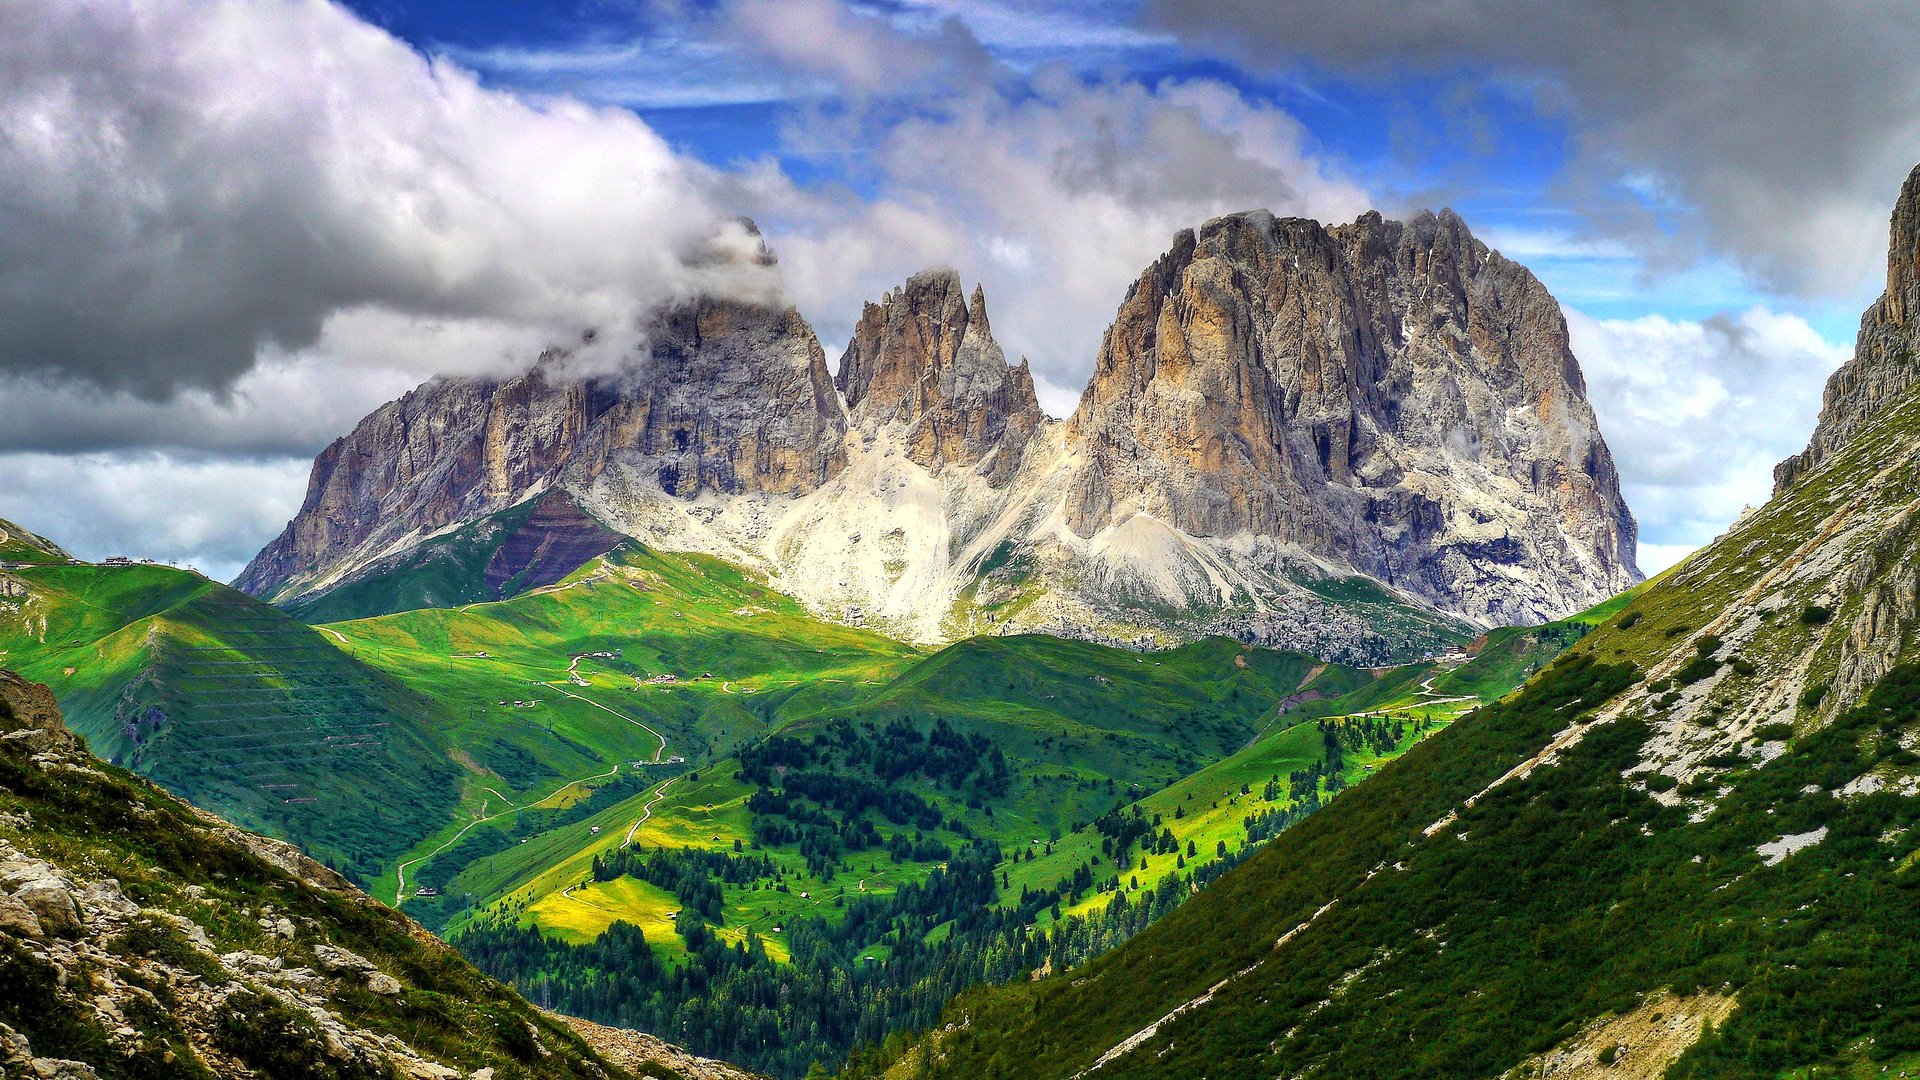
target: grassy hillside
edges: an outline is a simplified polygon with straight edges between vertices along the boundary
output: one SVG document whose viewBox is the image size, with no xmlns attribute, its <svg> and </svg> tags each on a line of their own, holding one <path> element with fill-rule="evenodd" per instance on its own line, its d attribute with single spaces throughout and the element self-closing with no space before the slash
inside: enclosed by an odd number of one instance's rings
<svg viewBox="0 0 1920 1080">
<path fill-rule="evenodd" d="M 51 562 L 7 571 L 8 595 L 0 595 L 0 662 L 53 687 L 72 723 L 99 754 L 247 827 L 290 839 L 318 857 L 365 880 L 445 820 L 453 807 L 457 768 L 427 734 L 428 723 L 442 710 L 433 700 L 350 658 L 316 632 L 268 606 L 190 572 L 149 565 L 110 566 Z"/>
<path fill-rule="evenodd" d="M 695 1076 L 685 1056 L 634 1035 L 654 1052 L 627 1056 L 622 1066 L 601 1057 L 568 1026 L 539 1011 L 397 915 L 288 846 L 242 832 L 95 758 L 63 728 L 49 693 L 0 670 L 0 861 L 7 869 L 0 891 L 0 1070 L 5 1075 L 198 1078 L 246 1076 L 348 1078 L 492 1075 L 534 1078 Z M 697 1076 L 740 1076 L 714 1063 L 702 1063 Z"/>
<path fill-rule="evenodd" d="M 496 600 L 560 581 L 591 559 L 616 547 L 622 539 L 589 517 L 564 493 L 555 491 L 425 541 L 394 558 L 378 562 L 352 579 L 317 593 L 295 597 L 272 597 L 287 612 L 309 623 L 335 622 L 415 609 L 445 607 Z"/>
<path fill-rule="evenodd" d="M 928 656 L 864 631 L 820 623 L 756 578 L 717 560 L 627 547 L 583 567 L 567 581 L 498 603 L 395 614 L 321 628 L 351 653 L 456 707 L 442 737 L 472 768 L 455 823 L 415 848 L 387 887 L 494 972 L 600 1019 L 659 1030 L 693 1046 L 788 1075 L 931 1016 L 951 993 L 1035 966 L 1067 966 L 1123 941 L 1284 828 L 1329 802 L 1474 702 L 1439 688 L 1452 675 L 1495 695 L 1498 680 L 1585 629 L 1558 627 L 1501 636 L 1502 648 L 1392 671 L 1355 669 L 1218 639 L 1147 653 L 1038 636 L 970 639 Z"/>
<path fill-rule="evenodd" d="M 47 539 L 30 532 L 4 519 L 0 519 L 0 563 L 18 563 L 35 564 L 67 561 L 69 557 L 66 552 Z"/>
<path fill-rule="evenodd" d="M 909 647 L 868 632 L 816 622 L 788 598 L 729 564 L 711 558 L 627 548 L 585 566 L 565 581 L 503 602 L 407 612 L 320 628 L 342 649 L 445 706 L 432 734 L 469 768 L 460 785 L 461 814 L 405 856 L 405 866 L 427 864 L 432 888 L 442 886 L 466 862 L 558 824 L 557 819 L 597 787 L 638 795 L 700 760 L 715 758 L 776 725 L 781 707 L 843 699 L 865 684 L 878 684 L 918 655 Z M 446 897 L 416 908 L 434 925 L 466 903 Z M 378 886 L 385 897 L 401 885 L 392 867 Z"/>
<path fill-rule="evenodd" d="M 1697 556 L 1634 595 L 1521 691 L 1464 717 L 1297 826 L 1126 945 L 1062 976 L 963 996 L 918 1044 L 896 1043 L 855 1063 L 851 1075 L 1024 1076 L 1368 1075 L 1378 1077 L 1592 1075 L 1753 1077 L 1907 1075 L 1920 1068 L 1920 875 L 1920 622 L 1912 602 L 1920 465 L 1920 397 L 1895 401 L 1844 449 Z"/>
</svg>

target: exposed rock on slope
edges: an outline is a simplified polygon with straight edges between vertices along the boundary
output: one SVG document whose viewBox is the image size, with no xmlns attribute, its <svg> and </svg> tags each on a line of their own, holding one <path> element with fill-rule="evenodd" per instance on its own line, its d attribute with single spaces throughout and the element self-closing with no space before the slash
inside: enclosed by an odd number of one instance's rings
<svg viewBox="0 0 1920 1080">
<path fill-rule="evenodd" d="M 1908 176 L 1892 212 L 1885 293 L 1863 314 L 1853 357 L 1829 377 L 1824 390 L 1821 418 L 1806 450 L 1780 463 L 1775 470 L 1776 494 L 1821 463 L 1883 409 L 1895 402 L 1920 374 L 1920 357 L 1916 357 L 1916 320 L 1920 320 L 1920 169 L 1918 165 Z"/>
<path fill-rule="evenodd" d="M 1452 214 L 1393 224 L 1373 215 L 1335 229 L 1248 212 L 1183 233 L 1126 297 L 1072 422 L 1044 418 L 1025 362 L 1010 367 L 991 333 L 984 295 L 947 270 L 918 275 L 863 311 L 832 390 L 813 335 L 796 313 L 705 302 L 662 319 L 651 363 L 621 381 L 566 380 L 559 356 L 512 382 L 436 381 L 380 411 L 320 457 L 302 514 L 246 571 L 241 586 L 281 603 L 299 603 L 415 561 L 406 553 L 437 536 L 558 486 L 608 527 L 664 549 L 697 550 L 757 566 L 820 613 L 930 642 L 983 632 L 1039 630 L 1111 640 L 1175 640 L 1216 633 L 1368 663 L 1435 648 L 1489 624 L 1538 622 L 1579 610 L 1635 582 L 1633 530 L 1554 301 L 1527 271 L 1481 246 Z"/>
<path fill-rule="evenodd" d="M 650 1057 L 639 1042 L 620 1065 L 600 1056 L 568 1028 L 473 969 L 456 952 L 287 844 L 248 834 L 93 759 L 63 725 L 50 691 L 0 670 L 0 1075 L 81 1079 L 99 1076 L 413 1078 L 507 1077 L 736 1076 L 668 1048 Z"/>
<path fill-rule="evenodd" d="M 1635 583 L 1634 524 L 1620 496 L 1615 468 L 1587 402 L 1558 305 L 1530 273 L 1486 248 L 1449 212 L 1400 224 L 1372 214 L 1330 231 L 1311 221 L 1251 213 L 1220 218 L 1186 235 L 1132 289 L 1108 335 L 1069 436 L 1087 460 L 1068 494 L 1066 523 L 1084 539 L 1142 516 L 1189 536 L 1218 542 L 1239 536 L 1268 573 L 1284 578 L 1289 553 L 1311 553 L 1482 623 L 1533 623 L 1588 606 Z"/>
<path fill-rule="evenodd" d="M 834 383 L 842 390 L 853 419 L 873 426 L 896 425 L 905 454 L 917 464 L 937 472 L 948 466 L 970 468 L 992 455 L 983 471 L 994 483 L 1005 482 L 1018 468 L 1028 439 L 1043 421 L 1026 361 L 1011 368 L 990 332 L 983 291 L 976 285 L 970 301 L 963 297 L 960 279 L 949 270 L 918 274 L 878 304 L 867 304 L 843 358 Z"/>
</svg>

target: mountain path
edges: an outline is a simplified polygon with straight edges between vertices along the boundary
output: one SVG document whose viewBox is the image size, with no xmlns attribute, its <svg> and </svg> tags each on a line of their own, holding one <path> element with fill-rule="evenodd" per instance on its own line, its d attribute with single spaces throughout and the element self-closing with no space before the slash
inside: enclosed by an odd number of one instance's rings
<svg viewBox="0 0 1920 1080">
<path fill-rule="evenodd" d="M 573 786 L 590 780 L 617 775 L 619 766 L 617 764 L 604 773 L 597 773 L 567 781 L 548 794 L 530 802 L 516 805 L 508 801 L 507 808 L 492 814 L 484 814 L 485 804 L 481 805 L 484 816 L 477 816 L 437 848 L 420 856 L 402 862 L 396 866 L 396 890 L 394 907 L 401 907 L 406 899 L 405 868 L 430 860 L 456 843 L 474 827 L 523 809 L 535 808 Z M 501 794 L 491 788 L 485 788 L 497 796 Z"/>
</svg>

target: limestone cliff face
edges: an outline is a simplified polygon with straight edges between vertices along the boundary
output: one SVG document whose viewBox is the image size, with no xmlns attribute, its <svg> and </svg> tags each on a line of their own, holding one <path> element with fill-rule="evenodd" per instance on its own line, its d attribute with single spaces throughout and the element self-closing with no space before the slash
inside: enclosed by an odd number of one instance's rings
<svg viewBox="0 0 1920 1080">
<path fill-rule="evenodd" d="M 816 340 L 798 313 L 706 300 L 659 319 L 646 366 L 618 379 L 569 379 L 567 356 L 554 354 L 518 380 L 439 380 L 378 411 L 317 461 L 306 507 L 239 583 L 282 603 L 389 572 L 426 538 L 558 489 L 596 522 L 665 550 L 699 550 L 756 567 L 818 613 L 932 643 L 978 633 L 1034 630 L 1128 642 L 1173 641 L 1216 632 L 1360 663 L 1417 655 L 1491 625 L 1564 617 L 1634 583 L 1634 532 L 1554 300 L 1528 272 L 1481 245 L 1451 213 L 1396 224 L 1373 214 L 1333 229 L 1256 212 L 1222 218 L 1180 235 L 1122 302 L 1078 411 L 1065 423 L 1042 415 L 1026 363 L 1010 366 L 991 332 L 984 295 L 948 271 L 924 272 L 865 308 L 832 381 Z"/>
<path fill-rule="evenodd" d="M 1776 491 L 1778 495 L 1845 445 L 1858 431 L 1903 395 L 1920 375 L 1920 359 L 1915 358 L 1920 316 L 1920 166 L 1916 166 L 1904 184 L 1891 214 L 1886 291 L 1863 315 L 1852 359 L 1830 376 L 1824 389 L 1820 419 L 1807 449 L 1775 466 Z"/>
<path fill-rule="evenodd" d="M 1028 439 L 1043 420 L 1027 363 L 1010 368 L 990 329 L 983 290 L 976 286 L 970 300 L 963 295 L 961 281 L 952 271 L 932 271 L 914 276 L 879 302 L 866 304 L 835 378 L 855 423 L 898 426 L 907 457 L 928 469 L 971 468 L 989 458 L 983 470 L 997 485 L 1017 471 Z"/>
<path fill-rule="evenodd" d="M 1089 539 L 1141 515 L 1195 539 L 1255 538 L 1344 566 L 1479 622 L 1534 622 L 1576 610 L 1635 583 L 1635 525 L 1620 495 L 1614 464 L 1596 425 L 1557 303 L 1528 271 L 1480 244 L 1451 211 L 1394 223 L 1372 213 L 1338 228 L 1256 212 L 1220 218 L 1177 238 L 1172 250 L 1147 270 L 1123 302 L 1068 435 L 1086 461 L 1069 492 L 1064 515 L 1073 533 Z"/>
<path fill-rule="evenodd" d="M 253 560 L 235 584 L 246 591 L 283 601 L 333 584 L 356 568 L 436 532 L 505 509 L 572 476 L 584 483 L 614 462 L 649 476 L 659 492 L 675 498 L 751 493 L 800 494 L 818 487 L 845 462 L 838 442 L 846 424 L 814 333 L 795 312 L 708 299 L 665 314 L 651 330 L 649 357 L 613 377 L 571 378 L 564 353 L 549 353 L 527 374 L 510 380 L 437 378 L 376 411 L 316 459 L 304 505 L 285 531 Z"/>
</svg>

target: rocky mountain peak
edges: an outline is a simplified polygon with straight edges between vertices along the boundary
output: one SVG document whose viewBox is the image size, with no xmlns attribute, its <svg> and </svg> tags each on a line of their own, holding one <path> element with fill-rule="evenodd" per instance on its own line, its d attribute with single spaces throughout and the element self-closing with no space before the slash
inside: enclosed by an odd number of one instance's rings
<svg viewBox="0 0 1920 1080">
<path fill-rule="evenodd" d="M 649 354 L 645 361 L 612 377 L 569 377 L 562 353 L 550 353 L 525 374 L 511 379 L 437 377 L 373 413 L 316 458 L 304 506 L 282 534 L 256 557 L 235 584 L 257 595 L 287 600 L 337 583 L 338 576 L 441 531 L 506 509 L 555 486 L 587 487 L 611 473 L 623 484 L 687 500 L 702 495 L 803 494 L 819 487 L 844 465 L 845 416 L 828 376 L 823 352 L 809 325 L 792 309 L 705 297 L 661 313 L 648 330 Z"/>
<path fill-rule="evenodd" d="M 835 378 L 855 424 L 896 429 L 903 437 L 908 457 L 931 470 L 948 466 L 971 468 L 987 459 L 986 472 L 997 481 L 1017 469 L 1019 450 L 1042 419 L 1026 362 L 1011 368 L 990 329 L 983 288 L 976 286 L 969 298 L 957 274 L 948 269 L 918 273 L 879 302 L 866 304 Z"/>
<path fill-rule="evenodd" d="M 1176 237 L 1171 250 L 1144 273 L 1120 308 L 1070 430 L 1089 462 L 1067 495 L 1066 524 L 1087 539 L 1139 517 L 1195 537 L 1243 538 L 1278 561 L 1289 548 L 1343 561 L 1361 572 L 1476 620 L 1533 621 L 1577 609 L 1634 583 L 1634 526 L 1586 397 L 1557 304 L 1531 274 L 1481 245 L 1451 211 L 1395 223 L 1373 212 L 1336 228 L 1255 210 L 1218 218 Z"/>
<path fill-rule="evenodd" d="M 1824 389 L 1820 420 L 1806 450 L 1780 463 L 1775 469 L 1776 495 L 1844 446 L 1847 441 L 1920 378 L 1920 358 L 1916 358 L 1916 317 L 1920 315 L 1920 166 L 1916 166 L 1905 181 L 1890 217 L 1886 291 L 1863 315 L 1853 357 L 1829 377 Z"/>
</svg>

